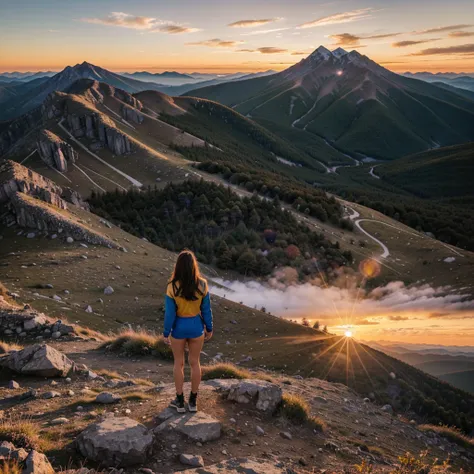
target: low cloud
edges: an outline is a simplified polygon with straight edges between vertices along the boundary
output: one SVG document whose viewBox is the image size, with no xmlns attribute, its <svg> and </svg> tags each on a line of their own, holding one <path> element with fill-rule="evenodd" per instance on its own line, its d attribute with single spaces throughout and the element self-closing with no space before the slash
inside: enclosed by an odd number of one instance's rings
<svg viewBox="0 0 474 474">
<path fill-rule="evenodd" d="M 441 55 L 467 55 L 474 54 L 474 44 L 467 44 L 461 45 L 448 47 L 436 48 L 431 48 L 423 50 L 417 53 L 413 53 L 413 56 Z"/>
<path fill-rule="evenodd" d="M 302 55 L 306 55 L 311 53 L 309 52 L 298 51 L 294 51 L 290 54 L 295 56 Z"/>
<path fill-rule="evenodd" d="M 153 32 L 159 32 L 172 34 L 189 33 L 199 31 L 197 28 L 193 28 L 168 21 L 161 20 L 153 17 L 137 16 L 122 12 L 112 12 L 107 17 L 97 18 L 82 18 L 81 21 L 94 24 L 100 24 L 110 26 L 115 26 L 139 30 L 143 30 Z"/>
<path fill-rule="evenodd" d="M 346 279 L 342 280 L 341 287 L 336 286 L 326 287 L 319 282 L 309 282 L 299 285 L 297 275 L 292 277 L 292 272 L 283 270 L 270 279 L 268 285 L 255 281 L 246 283 L 234 281 L 214 280 L 222 286 L 212 288 L 212 293 L 237 302 L 242 302 L 248 306 L 258 308 L 265 307 L 267 311 L 282 317 L 293 318 L 307 317 L 309 319 L 332 320 L 341 324 L 353 324 L 357 321 L 371 320 L 389 315 L 391 321 L 402 321 L 406 319 L 414 319 L 414 315 L 428 319 L 430 314 L 443 313 L 443 317 L 447 319 L 474 317 L 474 303 L 470 294 L 458 293 L 447 287 L 433 287 L 427 284 L 419 286 L 407 286 L 399 280 L 371 290 L 358 289 L 356 283 L 349 285 Z"/>
<path fill-rule="evenodd" d="M 365 8 L 331 15 L 327 16 L 298 25 L 297 28 L 301 29 L 312 28 L 320 26 L 325 26 L 335 24 L 339 24 L 352 22 L 361 20 L 369 18 L 372 16 L 373 9 L 369 8 Z"/>
<path fill-rule="evenodd" d="M 245 43 L 242 41 L 226 40 L 222 40 L 218 38 L 196 42 L 189 43 L 185 43 L 190 46 L 202 46 L 222 48 L 231 48 L 239 45 Z"/>
<path fill-rule="evenodd" d="M 238 52 L 259 53 L 265 54 L 269 54 L 286 53 L 289 51 L 286 49 L 275 47 L 259 47 L 261 48 L 251 49 L 241 49 L 236 51 Z"/>
<path fill-rule="evenodd" d="M 452 38 L 472 37 L 474 36 L 474 32 L 460 31 L 456 31 L 454 32 L 450 32 L 448 36 Z"/>
<path fill-rule="evenodd" d="M 450 25 L 438 27 L 433 28 L 424 30 L 414 31 L 413 34 L 420 35 L 425 34 L 438 33 L 451 31 L 456 30 L 461 30 L 463 29 L 472 27 L 474 25 L 466 24 L 458 24 L 456 25 Z"/>
<path fill-rule="evenodd" d="M 228 24 L 229 27 L 246 28 L 262 26 L 263 25 L 281 20 L 281 18 L 267 18 L 267 19 L 245 20 L 241 20 Z"/>
<path fill-rule="evenodd" d="M 426 43 L 440 40 L 440 38 L 434 38 L 432 39 L 423 40 L 417 41 L 409 40 L 392 43 L 392 47 L 399 48 L 408 47 Z"/>
</svg>

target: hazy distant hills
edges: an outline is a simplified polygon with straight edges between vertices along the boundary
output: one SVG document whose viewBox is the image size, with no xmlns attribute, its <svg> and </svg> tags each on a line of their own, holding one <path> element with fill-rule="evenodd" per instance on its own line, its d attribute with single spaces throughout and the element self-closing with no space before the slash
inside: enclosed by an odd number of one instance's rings
<svg viewBox="0 0 474 474">
<path fill-rule="evenodd" d="M 435 74 L 427 72 L 412 73 L 406 72 L 404 76 L 408 77 L 422 80 L 428 82 L 435 83 L 440 82 L 445 83 L 458 88 L 474 91 L 474 75 L 463 73 L 459 74 L 453 73 L 437 73 Z"/>
<path fill-rule="evenodd" d="M 86 62 L 72 66 L 68 66 L 64 70 L 45 80 L 41 77 L 42 81 L 37 87 L 32 88 L 26 83 L 24 88 L 18 90 L 14 97 L 0 104 L 1 104 L 0 119 L 4 120 L 18 116 L 40 105 L 43 101 L 51 92 L 58 91 L 64 91 L 76 81 L 80 79 L 91 79 L 105 82 L 111 86 L 118 87 L 128 92 L 138 92 L 144 90 L 157 90 L 158 86 L 153 83 L 140 81 L 122 76 Z"/>
<path fill-rule="evenodd" d="M 266 76 L 275 73 L 271 70 L 253 74 L 239 73 L 220 76 L 216 75 L 194 73 L 190 75 L 176 72 L 150 73 L 145 71 L 132 73 L 117 74 L 89 63 L 85 62 L 73 66 L 69 66 L 59 73 L 50 72 L 26 73 L 13 72 L 0 74 L 0 121 L 14 118 L 40 105 L 47 95 L 54 91 L 64 91 L 78 79 L 91 79 L 106 83 L 114 87 L 119 87 L 127 92 L 132 93 L 148 90 L 156 90 L 171 95 L 181 95 L 200 85 L 207 86 L 221 83 L 227 81 L 236 81 L 242 79 Z"/>
<path fill-rule="evenodd" d="M 406 348 L 394 345 L 381 345 L 374 343 L 370 343 L 370 345 L 394 357 L 444 381 L 456 387 L 469 392 L 474 393 L 474 352 L 465 352 L 461 349 L 445 348 L 440 347 L 427 349 Z"/>
<path fill-rule="evenodd" d="M 279 128 L 298 129 L 323 138 L 343 151 L 376 158 L 391 159 L 441 146 L 446 146 L 474 140 L 474 100 L 452 90 L 448 90 L 426 82 L 401 76 L 386 69 L 355 51 L 347 52 L 340 48 L 332 52 L 320 46 L 316 51 L 294 66 L 274 75 L 196 89 L 187 94 L 221 102 L 248 116 Z"/>
</svg>

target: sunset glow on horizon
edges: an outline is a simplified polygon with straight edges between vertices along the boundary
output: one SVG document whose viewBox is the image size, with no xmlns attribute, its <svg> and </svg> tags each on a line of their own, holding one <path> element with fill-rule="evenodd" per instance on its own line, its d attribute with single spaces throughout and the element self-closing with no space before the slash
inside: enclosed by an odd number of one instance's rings
<svg viewBox="0 0 474 474">
<path fill-rule="evenodd" d="M 474 72 L 474 25 L 464 19 L 474 17 L 474 3 L 466 0 L 456 0 L 450 3 L 432 0 L 428 8 L 422 0 L 391 2 L 387 0 L 343 0 L 310 4 L 303 0 L 296 0 L 291 3 L 275 0 L 257 2 L 241 1 L 231 7 L 215 0 L 198 4 L 190 0 L 148 2 L 140 0 L 132 4 L 121 0 L 82 1 L 65 3 L 58 0 L 47 0 L 39 5 L 33 0 L 21 0 L 2 5 L 0 23 L 0 40 L 3 47 L 0 53 L 0 72 L 49 70 L 58 71 L 67 66 L 86 61 L 116 72 L 151 71 L 205 72 L 214 73 L 252 72 L 285 69 L 308 55 L 321 44 L 330 49 L 341 47 L 349 51 L 354 49 L 393 71 Z"/>
</svg>

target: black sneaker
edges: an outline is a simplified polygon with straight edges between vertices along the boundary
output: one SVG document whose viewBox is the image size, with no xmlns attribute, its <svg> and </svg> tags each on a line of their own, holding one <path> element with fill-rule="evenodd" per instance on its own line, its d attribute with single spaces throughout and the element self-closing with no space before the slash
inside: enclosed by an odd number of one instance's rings
<svg viewBox="0 0 474 474">
<path fill-rule="evenodd" d="M 169 406 L 175 408 L 176 408 L 177 412 L 180 413 L 184 413 L 186 410 L 184 400 L 184 396 L 183 394 L 179 395 L 177 394 L 176 398 L 172 401 L 170 402 Z"/>
<path fill-rule="evenodd" d="M 191 392 L 190 395 L 188 403 L 188 410 L 191 412 L 196 412 L 198 411 L 197 406 L 197 393 L 195 393 Z"/>
</svg>

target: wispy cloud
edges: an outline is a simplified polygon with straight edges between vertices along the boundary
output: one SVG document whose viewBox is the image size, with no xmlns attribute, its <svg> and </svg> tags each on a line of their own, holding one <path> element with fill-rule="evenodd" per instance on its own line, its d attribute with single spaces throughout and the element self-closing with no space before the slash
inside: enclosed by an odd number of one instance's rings
<svg viewBox="0 0 474 474">
<path fill-rule="evenodd" d="M 460 31 L 456 31 L 449 33 L 449 35 L 448 36 L 452 38 L 473 37 L 474 36 L 474 32 Z"/>
<path fill-rule="evenodd" d="M 474 25 L 466 24 L 459 24 L 455 25 L 450 25 L 438 27 L 436 27 L 424 30 L 414 31 L 413 34 L 422 35 L 420 34 L 425 34 L 438 33 L 451 31 L 456 30 L 461 30 L 463 29 L 472 27 Z"/>
<path fill-rule="evenodd" d="M 310 52 L 298 51 L 294 51 L 290 54 L 295 56 L 300 55 L 305 55 L 310 54 Z"/>
<path fill-rule="evenodd" d="M 222 40 L 218 38 L 213 38 L 215 39 L 211 39 L 197 42 L 187 43 L 186 44 L 186 45 L 193 46 L 201 46 L 227 48 L 231 48 L 244 43 L 243 41 L 226 40 Z"/>
<path fill-rule="evenodd" d="M 122 12 L 112 12 L 107 17 L 97 18 L 82 18 L 81 21 L 88 23 L 122 27 L 131 29 L 142 30 L 153 32 L 159 32 L 172 34 L 189 33 L 199 31 L 199 29 L 180 24 L 173 22 L 161 20 L 153 17 L 137 16 Z"/>
<path fill-rule="evenodd" d="M 430 39 L 417 41 L 409 40 L 392 43 L 392 47 L 399 48 L 408 47 L 435 41 L 438 41 L 442 38 L 434 38 Z"/>
<path fill-rule="evenodd" d="M 276 22 L 282 19 L 283 18 L 267 18 L 265 19 L 241 20 L 228 24 L 229 27 L 236 27 L 245 28 L 256 27 L 271 23 Z"/>
<path fill-rule="evenodd" d="M 242 33 L 241 36 L 246 36 L 261 35 L 266 34 L 283 31 L 290 29 L 286 27 L 284 28 L 278 28 L 262 30 L 257 30 L 250 32 L 246 33 Z"/>
<path fill-rule="evenodd" d="M 400 315 L 391 315 L 387 318 L 391 321 L 405 321 L 409 319 L 408 317 Z"/>
<path fill-rule="evenodd" d="M 157 32 L 173 34 L 191 33 L 195 32 L 200 31 L 200 30 L 196 28 L 192 28 L 182 25 L 171 23 L 169 23 L 150 30 L 152 32 Z"/>
<path fill-rule="evenodd" d="M 453 46 L 449 47 L 437 48 L 431 48 L 423 50 L 417 53 L 413 53 L 413 56 L 438 55 L 469 55 L 474 54 L 474 44 L 465 44 L 463 45 Z"/>
<path fill-rule="evenodd" d="M 287 53 L 288 51 L 287 49 L 275 47 L 259 47 L 261 48 L 251 49 L 241 49 L 236 51 L 238 52 L 242 52 L 257 53 L 268 54 Z"/>
<path fill-rule="evenodd" d="M 357 21 L 371 17 L 374 9 L 368 8 L 360 9 L 347 12 L 339 13 L 327 16 L 298 25 L 297 28 L 301 29 L 310 28 L 321 26 L 325 26 L 335 24 L 347 23 Z"/>
<path fill-rule="evenodd" d="M 347 33 L 342 33 L 340 34 L 329 35 L 329 38 L 335 41 L 335 46 L 360 46 L 360 40 L 368 40 L 388 38 L 399 36 L 402 33 L 392 33 L 373 35 L 358 35 Z"/>
</svg>

